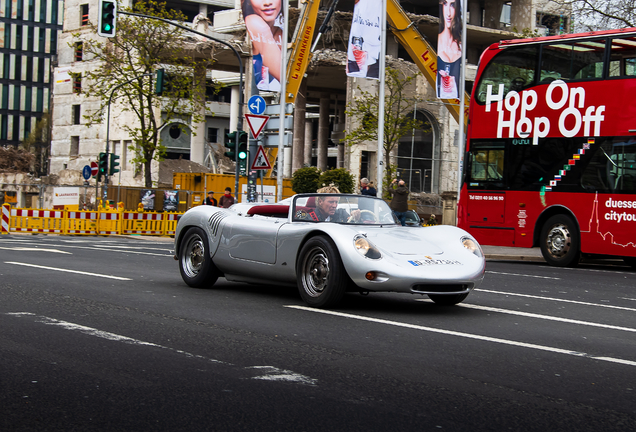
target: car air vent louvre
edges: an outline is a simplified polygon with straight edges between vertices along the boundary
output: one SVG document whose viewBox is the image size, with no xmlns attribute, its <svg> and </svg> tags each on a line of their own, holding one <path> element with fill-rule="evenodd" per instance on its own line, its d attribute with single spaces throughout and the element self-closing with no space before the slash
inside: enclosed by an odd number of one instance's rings
<svg viewBox="0 0 636 432">
<path fill-rule="evenodd" d="M 223 212 L 214 212 L 216 213 L 212 214 L 208 220 L 209 225 L 215 237 L 217 235 L 218 229 L 222 220 L 228 216 Z"/>
</svg>

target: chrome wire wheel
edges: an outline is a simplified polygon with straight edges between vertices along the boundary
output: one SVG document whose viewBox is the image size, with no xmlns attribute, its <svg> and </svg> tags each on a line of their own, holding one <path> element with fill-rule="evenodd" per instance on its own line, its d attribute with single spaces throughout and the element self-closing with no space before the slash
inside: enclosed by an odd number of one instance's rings
<svg viewBox="0 0 636 432">
<path fill-rule="evenodd" d="M 201 237 L 197 235 L 194 235 L 189 238 L 184 251 L 185 252 L 182 256 L 182 267 L 184 272 L 188 277 L 193 278 L 199 274 L 204 263 L 205 257 L 205 246 Z"/>
<path fill-rule="evenodd" d="M 567 255 L 570 250 L 572 243 L 572 237 L 567 225 L 561 223 L 554 225 L 550 228 L 546 237 L 546 243 L 548 252 L 555 258 L 558 259 L 562 258 Z"/>
<path fill-rule="evenodd" d="M 329 263 L 329 259 L 326 252 L 320 247 L 315 247 L 308 252 L 303 261 L 302 268 L 302 284 L 305 291 L 310 297 L 318 297 L 323 293 L 328 284 L 329 272 L 330 272 Z"/>
</svg>

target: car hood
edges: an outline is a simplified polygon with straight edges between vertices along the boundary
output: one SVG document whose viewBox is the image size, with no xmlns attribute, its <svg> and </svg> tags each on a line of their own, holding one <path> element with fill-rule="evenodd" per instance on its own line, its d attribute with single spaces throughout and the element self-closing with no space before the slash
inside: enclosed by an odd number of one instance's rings
<svg viewBox="0 0 636 432">
<path fill-rule="evenodd" d="M 419 233 L 414 232 L 416 229 L 406 229 L 402 227 L 388 230 L 384 229 L 380 232 L 371 232 L 367 233 L 367 238 L 373 242 L 380 249 L 394 254 L 405 255 L 440 255 L 444 252 L 442 248 L 428 241 Z"/>
</svg>

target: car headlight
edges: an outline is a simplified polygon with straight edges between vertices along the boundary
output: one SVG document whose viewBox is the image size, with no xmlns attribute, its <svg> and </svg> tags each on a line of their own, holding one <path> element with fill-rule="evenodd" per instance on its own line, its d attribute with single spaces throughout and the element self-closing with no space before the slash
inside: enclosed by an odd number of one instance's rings
<svg viewBox="0 0 636 432">
<path fill-rule="evenodd" d="M 479 257 L 482 257 L 483 255 L 481 248 L 477 242 L 471 238 L 469 237 L 462 237 L 461 241 L 462 241 L 463 246 L 468 250 L 474 254 Z"/>
<path fill-rule="evenodd" d="M 362 255 L 367 258 L 372 259 L 380 259 L 382 256 L 379 250 L 369 241 L 362 235 L 356 235 L 354 238 L 354 248 Z"/>
</svg>

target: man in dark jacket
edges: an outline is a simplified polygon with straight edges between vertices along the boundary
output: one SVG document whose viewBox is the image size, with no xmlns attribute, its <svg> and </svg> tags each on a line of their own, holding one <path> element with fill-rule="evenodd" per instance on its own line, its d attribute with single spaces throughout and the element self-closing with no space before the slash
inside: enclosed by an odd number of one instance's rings
<svg viewBox="0 0 636 432">
<path fill-rule="evenodd" d="M 408 210 L 408 201 L 409 191 L 405 184 L 403 180 L 394 179 L 391 184 L 391 188 L 388 189 L 392 196 L 390 207 L 393 211 L 403 227 L 407 224 L 405 224 L 406 213 Z"/>
<path fill-rule="evenodd" d="M 208 195 L 205 200 L 205 205 L 217 206 L 217 201 L 214 197 L 214 192 L 209 190 Z"/>
<path fill-rule="evenodd" d="M 366 195 L 376 197 L 377 195 L 377 190 L 372 186 L 367 178 L 362 178 L 360 181 L 360 194 L 362 195 Z"/>
</svg>

